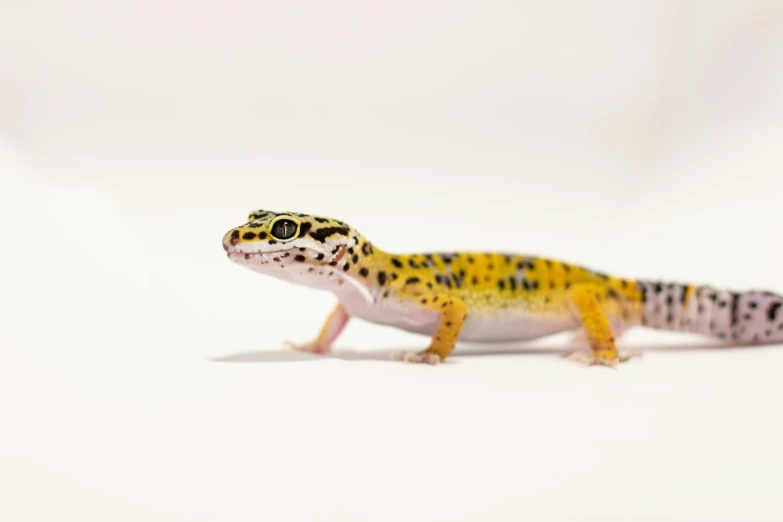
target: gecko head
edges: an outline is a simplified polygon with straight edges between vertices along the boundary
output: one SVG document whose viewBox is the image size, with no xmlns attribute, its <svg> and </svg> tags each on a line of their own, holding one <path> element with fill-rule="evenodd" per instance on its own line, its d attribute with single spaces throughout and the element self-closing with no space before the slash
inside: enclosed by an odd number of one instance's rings
<svg viewBox="0 0 783 522">
<path fill-rule="evenodd" d="M 294 277 L 298 279 L 326 277 L 344 269 L 349 258 L 348 249 L 356 248 L 360 241 L 360 235 L 347 224 L 334 219 L 297 213 L 259 210 L 249 213 L 248 222 L 229 231 L 223 237 L 223 247 L 231 261 L 256 271 L 267 273 L 287 279 Z"/>
</svg>

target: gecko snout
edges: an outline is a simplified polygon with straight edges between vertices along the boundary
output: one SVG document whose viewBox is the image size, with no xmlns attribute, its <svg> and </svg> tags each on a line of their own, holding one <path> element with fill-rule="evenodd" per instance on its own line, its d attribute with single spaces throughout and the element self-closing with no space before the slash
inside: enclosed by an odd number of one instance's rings
<svg viewBox="0 0 783 522">
<path fill-rule="evenodd" d="M 237 245 L 240 241 L 240 233 L 238 229 L 234 229 L 224 235 L 222 242 L 224 250 L 228 251 L 231 246 Z"/>
</svg>

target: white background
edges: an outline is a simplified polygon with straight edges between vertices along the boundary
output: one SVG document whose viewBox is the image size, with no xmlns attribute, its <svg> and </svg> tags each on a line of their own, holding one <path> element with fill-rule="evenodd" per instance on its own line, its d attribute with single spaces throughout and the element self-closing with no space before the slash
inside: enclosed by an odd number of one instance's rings
<svg viewBox="0 0 783 522">
<path fill-rule="evenodd" d="M 565 520 L 782 520 L 783 352 L 779 347 L 719 349 L 697 338 L 632 331 L 622 344 L 645 349 L 647 357 L 618 369 L 583 369 L 562 359 L 576 346 L 565 336 L 526 346 L 462 346 L 449 364 L 427 367 L 385 361 L 391 350 L 423 348 L 427 339 L 356 321 L 350 324 L 331 358 L 288 352 L 281 341 L 311 339 L 333 305 L 333 297 L 242 270 L 225 260 L 220 237 L 256 208 L 317 213 L 349 221 L 382 248 L 393 251 L 495 249 L 547 255 L 622 275 L 783 291 L 780 197 L 783 185 L 783 3 L 769 1 L 527 2 L 108 2 L 0 1 L 0 453 L 0 520 L 322 521 Z"/>
</svg>

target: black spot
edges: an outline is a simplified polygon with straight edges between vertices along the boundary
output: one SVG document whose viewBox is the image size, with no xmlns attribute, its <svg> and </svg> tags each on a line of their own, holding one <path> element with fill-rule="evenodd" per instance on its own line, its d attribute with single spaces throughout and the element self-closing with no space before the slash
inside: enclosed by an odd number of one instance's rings
<svg viewBox="0 0 783 522">
<path fill-rule="evenodd" d="M 269 245 L 273 245 L 277 243 L 278 241 L 274 239 L 270 239 L 268 242 Z"/>
<path fill-rule="evenodd" d="M 384 299 L 385 298 L 388 298 L 389 294 L 389 290 L 385 290 L 383 294 Z"/>
<path fill-rule="evenodd" d="M 348 247 L 347 251 L 349 255 L 353 255 L 354 253 L 354 248 L 352 247 Z"/>
<path fill-rule="evenodd" d="M 662 289 L 662 284 L 659 282 L 658 282 L 654 284 L 654 291 L 657 293 L 661 293 Z"/>
<path fill-rule="evenodd" d="M 239 239 L 239 230 L 236 229 L 232 231 L 231 238 L 233 243 L 235 244 Z"/>
<path fill-rule="evenodd" d="M 475 259 L 471 256 L 467 256 L 467 261 L 469 264 L 473 264 L 475 261 Z"/>
<path fill-rule="evenodd" d="M 453 256 L 443 254 L 442 253 L 441 258 L 445 264 L 450 264 L 452 261 Z"/>
<path fill-rule="evenodd" d="M 302 247 L 301 248 L 300 246 L 299 251 L 302 252 L 306 251 L 306 248 Z"/>
<path fill-rule="evenodd" d="M 416 269 L 420 268 L 419 264 L 414 261 L 412 257 L 408 261 L 409 266 L 412 268 Z"/>
<path fill-rule="evenodd" d="M 379 285 L 382 286 L 386 283 L 386 274 L 384 271 L 380 271 L 377 276 L 377 280 Z"/>
<path fill-rule="evenodd" d="M 350 267 L 350 264 L 346 262 L 343 268 L 344 271 L 348 271 Z"/>
<path fill-rule="evenodd" d="M 242 235 L 242 239 L 247 240 L 251 240 L 255 238 L 256 238 L 256 234 L 253 232 L 247 232 Z"/>
<path fill-rule="evenodd" d="M 699 303 L 698 306 L 698 314 L 702 314 L 704 311 L 704 307 L 702 303 Z"/>
<path fill-rule="evenodd" d="M 337 261 L 332 261 L 328 264 L 331 266 L 335 266 L 337 265 Z"/>
<path fill-rule="evenodd" d="M 307 259 L 306 258 L 305 256 L 300 254 L 295 256 L 294 260 L 298 262 L 303 262 Z"/>
<path fill-rule="evenodd" d="M 613 289 L 609 289 L 607 292 L 607 297 L 611 299 L 617 299 L 619 296 L 615 290 Z"/>
<path fill-rule="evenodd" d="M 719 309 L 720 308 L 725 308 L 727 305 L 728 304 L 727 301 L 723 300 L 722 300 L 718 302 Z"/>
<path fill-rule="evenodd" d="M 336 245 L 333 249 L 331 253 L 334 254 L 335 254 L 340 250 L 341 246 L 342 245 Z"/>
<path fill-rule="evenodd" d="M 779 302 L 774 302 L 768 307 L 767 312 L 767 316 L 769 320 L 770 321 L 774 321 L 776 319 L 778 312 L 780 308 L 783 303 Z"/>
<path fill-rule="evenodd" d="M 757 307 L 757 303 L 754 301 L 749 301 L 748 303 L 748 307 L 752 309 L 756 309 Z"/>
<path fill-rule="evenodd" d="M 325 218 L 319 217 L 315 217 L 314 220 L 319 223 L 327 223 L 329 220 Z"/>
<path fill-rule="evenodd" d="M 323 253 L 319 253 L 316 257 L 316 260 L 322 260 L 324 259 L 324 255 Z"/>
<path fill-rule="evenodd" d="M 503 280 L 499 280 L 497 284 L 499 289 L 502 291 L 505 290 L 505 281 Z"/>
<path fill-rule="evenodd" d="M 510 289 L 513 291 L 515 291 L 517 287 L 517 283 L 515 278 L 512 276 L 510 276 L 508 280 Z"/>
<path fill-rule="evenodd" d="M 642 303 L 646 303 L 647 301 L 647 289 L 646 285 L 640 285 L 639 289 L 640 295 L 640 299 Z"/>
<path fill-rule="evenodd" d="M 365 256 L 369 256 L 373 253 L 373 249 L 371 244 L 368 242 L 364 242 L 366 243 L 363 243 L 361 248 L 362 252 Z"/>
<path fill-rule="evenodd" d="M 311 237 L 320 242 L 325 242 L 328 237 L 334 234 L 347 235 L 349 231 L 349 229 L 345 227 L 324 227 L 324 228 L 316 230 L 311 231 L 309 234 Z"/>
<path fill-rule="evenodd" d="M 391 261 L 393 265 L 397 268 L 402 268 L 402 263 L 399 259 L 395 258 L 391 258 Z"/>
<path fill-rule="evenodd" d="M 425 304 L 427 303 L 427 299 L 425 298 L 424 298 L 420 300 L 421 304 Z"/>
<path fill-rule="evenodd" d="M 359 274 L 363 277 L 367 277 L 369 273 L 369 271 L 366 267 L 362 267 L 359 271 Z"/>
<path fill-rule="evenodd" d="M 359 258 L 357 254 L 354 254 L 352 257 L 352 261 L 354 264 L 358 263 Z"/>
<path fill-rule="evenodd" d="M 420 282 L 420 279 L 417 277 L 411 277 L 406 280 L 405 284 L 414 284 Z"/>
<path fill-rule="evenodd" d="M 672 306 L 673 304 L 673 297 L 672 295 L 668 295 L 666 299 L 666 303 L 668 306 Z"/>
<path fill-rule="evenodd" d="M 435 296 L 433 299 L 433 303 L 437 302 L 439 298 L 439 296 Z"/>
<path fill-rule="evenodd" d="M 445 321 L 445 326 L 448 327 L 449 327 L 453 324 L 451 322 L 447 321 L 446 323 Z"/>
<path fill-rule="evenodd" d="M 732 293 L 732 297 L 731 320 L 731 324 L 733 325 L 737 324 L 738 320 L 739 309 L 739 294 L 735 293 Z"/>
<path fill-rule="evenodd" d="M 393 271 L 390 275 L 391 279 L 394 280 L 398 279 L 398 274 L 394 272 Z"/>
<path fill-rule="evenodd" d="M 311 229 L 312 225 L 310 222 L 302 222 L 300 226 L 299 233 L 299 237 L 301 237 L 305 236 L 310 229 Z"/>
<path fill-rule="evenodd" d="M 747 313 L 742 317 L 747 321 L 750 321 L 752 318 L 751 314 Z"/>
</svg>

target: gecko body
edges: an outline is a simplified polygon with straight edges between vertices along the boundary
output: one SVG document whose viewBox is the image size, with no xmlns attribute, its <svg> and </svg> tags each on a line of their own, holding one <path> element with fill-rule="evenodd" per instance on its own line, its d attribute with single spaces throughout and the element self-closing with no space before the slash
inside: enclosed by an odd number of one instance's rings
<svg viewBox="0 0 783 522">
<path fill-rule="evenodd" d="M 783 298 L 768 291 L 735 292 L 698 285 L 636 280 L 612 276 L 573 264 L 535 256 L 490 252 L 393 254 L 382 251 L 350 225 L 332 218 L 296 213 L 260 210 L 250 213 L 246 223 L 227 232 L 222 243 L 230 260 L 251 270 L 335 294 L 339 301 L 316 339 L 297 348 L 317 353 L 326 353 L 352 316 L 432 337 L 429 346 L 421 352 L 402 354 L 402 360 L 435 364 L 449 356 L 457 340 L 495 342 L 526 340 L 566 331 L 583 331 L 591 350 L 571 357 L 581 363 L 615 366 L 632 355 L 618 352 L 614 339 L 629 327 L 640 326 L 708 335 L 742 344 L 783 342 Z"/>
</svg>

